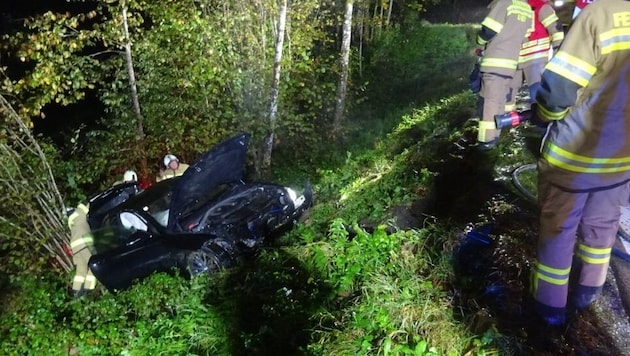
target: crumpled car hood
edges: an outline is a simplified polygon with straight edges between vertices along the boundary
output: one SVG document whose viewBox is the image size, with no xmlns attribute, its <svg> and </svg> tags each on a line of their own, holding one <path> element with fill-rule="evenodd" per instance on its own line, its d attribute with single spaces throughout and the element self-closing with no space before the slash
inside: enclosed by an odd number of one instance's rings
<svg viewBox="0 0 630 356">
<path fill-rule="evenodd" d="M 168 222 L 167 229 L 173 231 L 178 229 L 178 220 L 188 207 L 196 206 L 201 199 L 210 195 L 215 188 L 222 184 L 227 184 L 242 181 L 244 174 L 246 153 L 251 135 L 247 133 L 241 133 L 216 145 L 204 154 L 184 172 L 173 188 L 171 200 L 169 208 L 170 212 Z"/>
</svg>

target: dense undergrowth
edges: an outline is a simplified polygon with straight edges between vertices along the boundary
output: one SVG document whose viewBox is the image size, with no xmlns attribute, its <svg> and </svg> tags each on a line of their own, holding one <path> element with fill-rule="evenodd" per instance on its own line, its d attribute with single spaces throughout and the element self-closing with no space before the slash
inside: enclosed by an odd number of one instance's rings
<svg viewBox="0 0 630 356">
<path fill-rule="evenodd" d="M 51 273 L 15 275 L 2 281 L 6 294 L 2 299 L 0 321 L 0 354 L 154 355 L 251 355 L 255 354 L 368 355 L 483 355 L 500 353 L 502 338 L 492 324 L 472 328 L 470 304 L 463 308 L 458 296 L 453 254 L 467 226 L 485 222 L 510 209 L 510 204 L 480 196 L 476 204 L 459 200 L 458 192 L 465 194 L 466 182 L 479 176 L 458 176 L 453 172 L 478 173 L 480 168 L 461 160 L 462 146 L 474 136 L 468 119 L 474 116 L 475 97 L 464 89 L 471 56 L 466 49 L 437 60 L 435 51 L 423 56 L 420 40 L 401 55 L 405 68 L 422 65 L 424 58 L 432 58 L 416 85 L 433 94 L 401 100 L 381 117 L 363 117 L 365 109 L 357 105 L 356 129 L 350 131 L 351 146 L 311 170 L 309 177 L 314 183 L 316 203 L 304 220 L 292 231 L 233 268 L 214 275 L 189 280 L 164 274 L 154 275 L 129 289 L 115 294 L 102 290 L 74 300 L 68 292 L 70 276 Z M 454 44 L 469 41 L 468 28 L 449 26 L 438 31 L 451 31 Z M 501 155 L 516 164 L 524 159 L 513 147 Z M 305 168 L 276 175 L 287 180 L 303 178 Z M 395 53 L 382 59 L 396 62 Z M 444 181 L 442 177 L 454 175 L 459 179 Z M 408 93 L 408 83 L 397 89 Z M 417 54 L 417 62 L 409 60 L 411 54 Z M 409 77 L 397 71 L 395 78 Z M 386 95 L 384 88 L 373 92 Z M 396 44 L 395 38 L 383 46 Z M 432 82 L 441 83 L 429 90 Z"/>
</svg>

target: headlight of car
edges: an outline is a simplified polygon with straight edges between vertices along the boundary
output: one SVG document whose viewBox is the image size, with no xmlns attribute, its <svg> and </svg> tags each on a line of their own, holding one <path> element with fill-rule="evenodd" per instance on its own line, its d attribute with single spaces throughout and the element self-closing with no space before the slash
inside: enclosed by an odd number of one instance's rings
<svg viewBox="0 0 630 356">
<path fill-rule="evenodd" d="M 295 209 L 299 208 L 305 201 L 305 197 L 302 195 L 298 197 L 297 193 L 291 188 L 285 188 L 285 189 L 289 197 L 293 203 Z"/>
</svg>

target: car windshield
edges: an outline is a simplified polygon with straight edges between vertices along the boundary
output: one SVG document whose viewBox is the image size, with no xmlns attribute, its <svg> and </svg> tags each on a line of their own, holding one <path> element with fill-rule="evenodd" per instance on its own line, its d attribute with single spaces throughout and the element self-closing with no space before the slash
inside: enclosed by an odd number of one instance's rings
<svg viewBox="0 0 630 356">
<path fill-rule="evenodd" d="M 169 207 L 171 200 L 171 192 L 173 184 L 180 178 L 178 177 L 166 180 L 155 185 L 140 193 L 123 204 L 117 214 L 122 211 L 129 211 L 142 212 L 152 218 L 162 227 L 166 227 L 169 215 Z"/>
</svg>

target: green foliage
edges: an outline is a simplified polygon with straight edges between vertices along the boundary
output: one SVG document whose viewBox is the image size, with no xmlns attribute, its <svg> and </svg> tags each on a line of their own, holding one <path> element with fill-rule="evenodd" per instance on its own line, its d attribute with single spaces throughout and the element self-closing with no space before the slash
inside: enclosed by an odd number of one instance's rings
<svg viewBox="0 0 630 356">
<path fill-rule="evenodd" d="M 106 292 L 85 296 L 79 299 L 71 299 L 67 286 L 72 276 L 44 274 L 41 278 L 27 275 L 16 278 L 7 288 L 18 290 L 4 307 L 11 311 L 0 316 L 2 322 L 0 350 L 5 355 L 44 354 L 59 355 L 78 352 L 83 355 L 113 354 L 140 355 L 164 353 L 171 354 L 203 353 L 226 354 L 225 331 L 212 309 L 204 306 L 203 300 L 209 285 L 209 279 L 200 278 L 190 283 L 180 278 L 164 275 L 155 275 L 129 290 L 115 295 Z"/>
<path fill-rule="evenodd" d="M 395 107 L 430 102 L 449 96 L 466 88 L 468 84 L 468 75 L 474 62 L 471 49 L 473 45 L 467 35 L 468 26 L 441 25 L 418 25 L 404 32 L 396 31 L 388 31 L 379 37 L 366 56 L 368 62 L 365 80 L 370 83 L 366 94 L 371 102 L 375 102 L 377 107 L 388 111 Z"/>
<path fill-rule="evenodd" d="M 333 14 L 317 8 L 317 1 L 303 1 L 294 13 L 282 100 L 283 124 L 278 127 L 284 157 L 294 157 L 307 167 L 294 168 L 298 175 L 314 172 L 316 202 L 305 221 L 275 245 L 245 259 L 241 265 L 222 273 L 190 281 L 166 274 L 156 274 L 117 294 L 102 291 L 74 300 L 67 293 L 70 275 L 16 275 L 4 289 L 16 291 L 4 300 L 0 323 L 0 351 L 4 354 L 178 354 L 451 355 L 492 353 L 497 335 L 475 335 L 453 316 L 450 247 L 457 235 L 446 222 L 429 217 L 412 227 L 402 225 L 392 211 L 396 208 L 410 209 L 429 194 L 439 162 L 462 132 L 460 126 L 474 108 L 474 97 L 464 92 L 427 105 L 424 100 L 441 98 L 449 91 L 459 92 L 461 82 L 449 80 L 450 88 L 440 88 L 428 78 L 436 78 L 435 68 L 451 73 L 452 58 L 468 56 L 465 30 L 457 27 L 420 27 L 418 33 L 386 33 L 371 53 L 369 99 L 375 113 L 361 126 L 367 138 L 371 125 L 387 128 L 379 112 L 391 110 L 399 123 L 391 134 L 373 139 L 369 152 L 351 148 L 338 155 L 323 137 L 335 74 L 324 28 L 332 25 Z M 256 41 L 269 40 L 273 5 L 260 1 L 261 17 L 241 3 L 169 1 L 131 8 L 135 27 L 133 33 L 138 80 L 151 156 L 157 161 L 164 150 L 172 150 L 188 161 L 201 149 L 237 128 L 251 129 L 258 138 L 263 127 L 258 125 L 265 103 L 269 48 Z M 123 161 L 115 151 L 135 140 L 134 124 L 126 104 L 125 69 L 118 67 L 110 72 L 112 81 L 101 88 L 109 115 L 102 131 L 84 132 L 90 160 L 86 176 L 71 178 L 80 183 L 101 176 Z M 431 95 L 403 98 L 401 92 L 421 82 L 435 90 Z M 424 106 L 401 115 L 388 104 L 393 101 L 403 108 L 416 101 Z M 189 146 L 183 136 L 196 138 Z M 315 155 L 300 154 L 312 148 Z"/>
<path fill-rule="evenodd" d="M 28 70 L 25 76 L 13 80 L 4 82 L 3 89 L 16 97 L 19 101 L 14 103 L 19 109 L 18 113 L 23 117 L 40 116 L 45 105 L 52 103 L 67 105 L 77 102 L 85 97 L 85 91 L 94 88 L 101 78 L 98 61 L 91 56 L 77 55 L 94 44 L 95 34 L 90 31 L 76 31 L 77 28 L 94 17 L 96 13 L 81 14 L 76 16 L 48 12 L 36 18 L 27 19 L 24 23 L 24 31 L 12 35 L 3 35 L 3 49 L 11 53 L 26 65 Z"/>
</svg>

